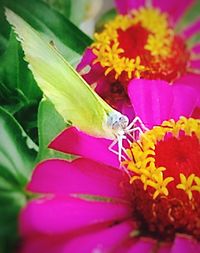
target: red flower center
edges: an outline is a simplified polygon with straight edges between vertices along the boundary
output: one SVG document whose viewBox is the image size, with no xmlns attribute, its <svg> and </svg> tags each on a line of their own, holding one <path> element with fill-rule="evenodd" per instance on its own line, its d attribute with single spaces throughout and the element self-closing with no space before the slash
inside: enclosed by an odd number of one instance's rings
<svg viewBox="0 0 200 253">
<path fill-rule="evenodd" d="M 150 8 L 140 8 L 142 9 L 132 11 L 132 14 L 121 16 L 123 15 L 118 15 L 114 20 L 105 25 L 105 29 L 100 33 L 95 35 L 96 41 L 92 44 L 93 52 L 96 56 L 94 63 L 99 63 L 104 69 L 106 75 L 111 84 L 117 82 L 121 84 L 126 92 L 127 84 L 132 78 L 160 79 L 172 82 L 187 72 L 187 67 L 190 60 L 190 53 L 182 37 L 175 34 L 169 23 L 167 14 L 161 13 L 158 9 Z M 118 94 L 123 97 L 123 92 Z M 109 94 L 112 94 L 111 89 Z"/>
<path fill-rule="evenodd" d="M 147 234 L 162 240 L 173 240 L 176 233 L 182 233 L 191 235 L 200 240 L 200 210 L 199 206 L 200 200 L 200 120 L 181 118 L 178 122 L 168 121 L 164 122 L 161 126 L 155 127 L 151 130 L 145 133 L 137 143 L 133 143 L 132 147 L 128 150 L 129 160 L 124 162 L 132 174 L 131 182 L 133 185 L 134 192 L 133 196 L 134 210 L 133 214 L 137 222 L 140 231 L 147 235 Z"/>
<path fill-rule="evenodd" d="M 123 49 L 124 51 L 121 55 L 126 57 L 130 59 L 132 58 L 134 59 L 139 55 L 143 55 L 144 51 L 145 52 L 144 48 L 147 42 L 148 37 L 149 33 L 146 29 L 141 26 L 141 24 L 137 24 L 135 25 L 130 27 L 125 31 L 121 30 L 123 29 L 119 29 L 117 30 L 118 34 L 118 37 L 119 47 Z"/>
<path fill-rule="evenodd" d="M 174 137 L 171 137 L 167 138 L 163 141 L 161 141 L 156 144 L 155 151 L 155 156 L 156 166 L 161 167 L 159 166 L 163 166 L 167 168 L 166 175 L 169 174 L 169 175 L 173 173 L 174 176 L 176 180 L 179 180 L 179 174 L 183 172 L 184 170 L 186 176 L 189 176 L 191 173 L 196 172 L 200 173 L 200 143 L 196 135 L 194 134 L 193 133 L 190 137 L 184 134 L 180 135 L 178 139 Z"/>
</svg>

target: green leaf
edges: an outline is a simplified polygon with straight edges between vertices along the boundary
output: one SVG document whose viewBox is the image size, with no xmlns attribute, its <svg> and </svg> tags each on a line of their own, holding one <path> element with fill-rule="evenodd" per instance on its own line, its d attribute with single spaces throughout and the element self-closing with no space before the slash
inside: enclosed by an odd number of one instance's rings
<svg viewBox="0 0 200 253">
<path fill-rule="evenodd" d="M 4 14 L 4 8 L 1 8 L 1 0 L 0 1 L 0 54 L 1 56 L 4 51 L 5 51 L 6 47 L 6 46 L 8 42 L 10 31 L 10 27 L 8 23 L 6 21 Z"/>
<path fill-rule="evenodd" d="M 33 167 L 36 154 L 33 143 L 30 140 L 21 127 L 13 117 L 2 108 L 0 106 L 0 140 L 1 138 L 0 147 L 0 178 L 7 180 L 14 186 L 20 189 L 22 189 L 26 183 L 29 177 Z M 27 146 L 31 144 L 31 149 Z"/>
<path fill-rule="evenodd" d="M 15 245 L 17 238 L 17 219 L 19 211 L 26 203 L 26 194 L 24 191 L 25 186 L 30 178 L 31 172 L 34 167 L 36 154 L 35 148 L 37 148 L 27 135 L 25 133 L 21 127 L 11 115 L 2 108 L 0 106 L 0 140 L 1 138 L 0 147 L 0 253 L 8 253 L 13 252 L 12 249 Z"/>
<path fill-rule="evenodd" d="M 16 252 L 16 249 L 18 241 L 19 240 L 17 232 L 18 222 L 17 222 L 20 209 L 25 205 L 26 201 L 25 195 L 20 192 L 16 192 L 12 191 L 14 192 L 4 193 L 0 192 L 0 207 L 1 205 L 0 212 L 0 252 L 3 253 L 11 253 Z"/>
<path fill-rule="evenodd" d="M 0 85 L 1 89 L 0 98 L 1 102 L 9 103 L 7 104 L 19 103 L 23 106 L 38 100 L 41 98 L 41 92 L 33 78 L 31 71 L 28 69 L 27 64 L 23 59 L 24 55 L 20 45 L 16 38 L 16 37 L 13 31 L 11 31 L 9 42 L 7 46 L 7 49 L 1 58 L 0 67 Z"/>
<path fill-rule="evenodd" d="M 67 60 L 72 64 L 76 64 L 86 47 L 90 45 L 92 41 L 89 37 L 82 32 L 71 22 L 67 19 L 61 14 L 52 9 L 45 3 L 39 0 L 2 0 L 5 6 L 12 10 L 20 16 L 32 26 L 36 30 L 40 32 L 43 37 L 48 43 L 53 41 L 55 45 L 62 53 Z"/>
<path fill-rule="evenodd" d="M 52 140 L 68 126 L 60 115 L 55 109 L 53 104 L 50 101 L 43 99 L 40 103 L 38 115 L 38 120 L 39 140 L 39 151 L 37 159 L 37 161 L 40 161 L 49 158 L 55 158 L 55 157 L 67 159 L 72 159 L 72 155 L 67 155 L 62 153 L 48 148 L 48 146 Z"/>
<path fill-rule="evenodd" d="M 50 6 L 67 18 L 71 17 L 70 16 L 71 6 L 71 1 L 73 4 L 73 1 L 69 0 L 42 0 L 45 2 Z"/>
<path fill-rule="evenodd" d="M 1 58 L 0 67 L 0 105 L 3 107 L 16 117 L 16 118 L 32 138 L 37 141 L 36 129 L 37 125 L 36 121 L 37 117 L 36 113 L 38 109 L 38 104 L 42 93 L 36 83 L 30 70 L 28 69 L 27 64 L 23 59 L 24 55 L 20 45 L 16 38 L 14 33 L 12 30 L 10 37 L 8 45 L 6 50 Z M 34 121 L 35 125 L 33 126 Z"/>
</svg>

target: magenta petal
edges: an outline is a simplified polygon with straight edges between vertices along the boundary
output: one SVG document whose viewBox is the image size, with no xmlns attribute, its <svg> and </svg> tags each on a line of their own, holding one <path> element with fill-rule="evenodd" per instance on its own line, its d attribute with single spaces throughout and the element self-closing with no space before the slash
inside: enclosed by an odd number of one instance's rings
<svg viewBox="0 0 200 253">
<path fill-rule="evenodd" d="M 199 54 L 200 52 L 200 43 L 197 43 L 192 49 L 193 52 Z"/>
<path fill-rule="evenodd" d="M 177 22 L 183 15 L 187 10 L 188 9 L 194 4 L 195 0 L 181 0 L 181 3 L 180 1 L 172 0 L 153 0 L 153 6 L 154 6 L 161 9 L 164 12 L 168 13 L 170 18 L 175 22 Z"/>
<path fill-rule="evenodd" d="M 114 249 L 130 235 L 128 234 L 134 230 L 134 224 L 130 219 L 117 225 L 101 229 L 93 230 L 92 233 L 88 232 L 79 235 L 75 234 L 72 238 L 68 238 L 64 235 L 59 235 L 55 236 L 55 235 L 50 236 L 46 235 L 40 235 L 23 238 L 23 243 L 21 253 L 71 253 L 95 252 L 98 248 L 102 252 L 106 252 L 110 251 Z"/>
<path fill-rule="evenodd" d="M 38 236 L 34 236 L 27 238 L 23 238 L 23 242 L 20 251 L 16 251 L 19 253 L 47 253 L 45 252 L 52 253 L 61 253 L 62 251 L 63 245 L 65 241 L 59 240 L 54 236 L 50 236 L 44 235 L 46 236 L 39 235 Z"/>
<path fill-rule="evenodd" d="M 200 60 L 192 60 L 190 63 L 190 68 L 195 69 L 196 69 L 200 70 Z"/>
<path fill-rule="evenodd" d="M 132 247 L 126 252 L 129 253 L 137 253 L 141 252 L 144 253 L 148 253 L 153 252 L 154 249 L 156 244 L 156 241 L 148 238 L 142 238 L 140 239 L 134 243 Z"/>
<path fill-rule="evenodd" d="M 136 0 L 138 1 L 134 0 L 115 0 L 115 4 L 117 9 L 120 14 L 126 14 L 132 10 L 133 9 L 138 9 L 140 7 L 145 5 L 145 0 Z"/>
<path fill-rule="evenodd" d="M 38 193 L 71 194 L 78 193 L 91 195 L 95 195 L 127 199 L 129 199 L 132 192 L 132 188 L 129 182 L 129 178 L 123 171 L 115 169 L 93 161 L 85 159 L 77 159 L 72 162 L 71 163 L 63 160 L 53 159 L 55 160 L 51 160 L 45 161 L 39 164 L 34 171 L 30 182 L 28 185 L 28 190 Z"/>
<path fill-rule="evenodd" d="M 25 209 L 23 209 L 20 218 L 20 230 L 22 234 L 28 236 L 29 234 L 40 233 L 45 233 L 49 235 L 53 234 L 70 233 L 77 230 L 84 229 L 88 227 L 100 225 L 105 227 L 107 223 L 118 222 L 127 218 L 131 216 L 132 209 L 129 205 L 110 202 L 106 202 L 94 200 L 88 201 L 76 198 L 68 198 L 63 196 L 59 196 L 55 197 L 51 196 L 53 197 L 44 198 L 30 201 L 27 205 Z"/>
<path fill-rule="evenodd" d="M 91 48 L 87 48 L 85 51 L 80 63 L 79 63 L 77 67 L 77 71 L 79 72 L 85 67 L 88 65 L 91 65 L 94 60 L 95 60 L 96 56 L 97 55 L 93 55 L 95 54 L 93 53 Z"/>
<path fill-rule="evenodd" d="M 130 102 L 124 102 L 121 109 L 121 113 L 127 116 L 128 117 L 130 122 L 135 118 L 135 113 L 132 106 Z"/>
<path fill-rule="evenodd" d="M 129 97 L 132 103 L 136 115 L 140 117 L 144 124 L 149 128 L 155 125 L 159 125 L 164 119 L 169 119 L 172 105 L 173 101 L 172 91 L 172 87 L 168 85 L 165 81 L 158 81 L 150 80 L 136 79 L 138 80 L 133 80 L 129 83 L 128 90 Z"/>
<path fill-rule="evenodd" d="M 98 84 L 101 79 L 105 79 L 104 70 L 104 69 L 99 63 L 95 63 L 97 64 L 92 65 L 91 70 L 87 73 L 82 75 L 82 76 L 87 83 L 91 85 L 96 83 Z"/>
<path fill-rule="evenodd" d="M 185 28 L 185 31 L 184 29 L 183 33 L 187 39 L 188 38 L 189 38 L 199 32 L 200 32 L 200 19 L 197 19 L 196 21 L 189 26 Z"/>
<path fill-rule="evenodd" d="M 64 248 L 63 253 L 72 253 L 77 252 L 75 253 L 92 252 L 115 252 L 116 248 L 127 238 L 129 237 L 129 232 L 133 231 L 134 227 L 133 223 L 131 221 L 127 221 L 118 225 L 95 232 L 87 234 L 77 237 L 66 243 L 66 247 Z"/>
<path fill-rule="evenodd" d="M 197 105 L 198 97 L 196 90 L 186 85 L 179 84 L 175 84 L 171 85 L 164 81 L 156 80 L 148 80 L 136 79 L 138 80 L 133 80 L 129 83 L 128 90 L 129 96 L 134 108 L 136 115 L 140 117 L 144 124 L 149 128 L 151 128 L 155 125 L 160 125 L 164 120 L 168 120 L 172 118 L 176 120 L 181 116 L 189 117 L 192 113 L 196 105 Z"/>
<path fill-rule="evenodd" d="M 171 253 L 171 251 L 172 243 L 160 243 L 159 248 L 157 253 Z"/>
<path fill-rule="evenodd" d="M 183 84 L 193 88 L 195 91 L 197 98 L 198 102 L 197 100 L 197 106 L 199 106 L 200 108 L 200 75 L 190 74 L 188 74 L 182 77 L 178 80 L 177 79 L 176 84 Z"/>
<path fill-rule="evenodd" d="M 174 120 L 178 120 L 180 116 L 190 117 L 192 114 L 192 113 L 197 105 L 198 99 L 198 95 L 195 90 L 191 87 L 183 85 L 174 84 L 173 87 L 173 98 L 174 98 L 172 107 L 171 116 Z"/>
<path fill-rule="evenodd" d="M 170 253 L 177 253 L 181 252 L 182 253 L 200 253 L 200 243 L 196 241 L 189 236 L 186 235 L 182 235 L 180 234 L 176 236 L 175 240 Z"/>
<path fill-rule="evenodd" d="M 80 131 L 73 127 L 70 127 L 62 132 L 59 136 L 55 138 L 49 146 L 50 148 L 66 153 L 77 155 L 97 161 L 114 167 L 119 168 L 119 163 L 117 155 L 111 152 L 108 148 L 112 141 L 107 139 L 93 137 L 86 134 Z"/>
<path fill-rule="evenodd" d="M 109 92 L 111 83 L 105 78 L 105 75 L 102 79 L 98 80 L 97 87 L 96 85 L 95 91 L 103 97 L 105 95 L 103 94 L 108 94 Z"/>
</svg>

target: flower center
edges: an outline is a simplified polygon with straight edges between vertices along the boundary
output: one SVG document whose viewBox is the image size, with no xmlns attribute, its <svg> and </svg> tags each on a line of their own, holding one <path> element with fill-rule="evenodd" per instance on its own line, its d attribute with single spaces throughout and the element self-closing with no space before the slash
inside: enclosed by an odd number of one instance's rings
<svg viewBox="0 0 200 253">
<path fill-rule="evenodd" d="M 97 57 L 93 63 L 100 63 L 105 70 L 105 75 L 109 75 L 109 78 L 120 81 L 122 84 L 126 84 L 128 80 L 135 78 L 158 79 L 162 79 L 171 82 L 182 75 L 187 71 L 187 67 L 190 55 L 182 38 L 174 33 L 169 24 L 167 14 L 161 13 L 158 9 L 150 8 L 140 8 L 139 10 L 135 10 L 129 15 L 119 15 L 112 21 L 105 25 L 103 32 L 95 34 L 95 41 L 92 46 L 93 52 Z"/>
<path fill-rule="evenodd" d="M 187 119 L 182 116 L 179 121 L 175 122 L 172 120 L 163 122 L 162 126 L 156 126 L 151 130 L 144 133 L 137 142 L 133 143 L 131 147 L 127 151 L 128 159 L 123 163 L 131 173 L 130 183 L 133 185 L 134 191 L 133 201 L 134 205 L 134 216 L 137 217 L 138 225 L 144 232 L 156 237 L 159 235 L 159 239 L 165 239 L 173 240 L 175 233 L 186 233 L 194 236 L 200 241 L 200 210 L 199 206 L 200 196 L 200 121 L 192 118 Z"/>
</svg>

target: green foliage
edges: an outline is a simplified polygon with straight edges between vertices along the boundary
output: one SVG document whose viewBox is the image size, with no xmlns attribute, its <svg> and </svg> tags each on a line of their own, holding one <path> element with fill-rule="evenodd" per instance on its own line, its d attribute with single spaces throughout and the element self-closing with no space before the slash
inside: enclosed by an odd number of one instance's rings
<svg viewBox="0 0 200 253">
<path fill-rule="evenodd" d="M 74 24 L 78 26 L 83 22 L 85 18 L 87 18 L 89 12 L 91 7 L 90 5 L 92 4 L 92 0 L 42 0 L 45 2 L 50 6 L 59 12 L 66 17 Z"/>
<path fill-rule="evenodd" d="M 0 108 L 0 140 L 1 138 L 0 147 L 0 252 L 4 252 L 7 253 L 11 251 L 11 249 L 14 244 L 17 237 L 17 219 L 19 211 L 26 203 L 26 195 L 24 189 L 30 177 L 33 168 L 36 155 L 36 147 L 20 126 L 12 116 L 12 115 L 5 111 L 4 109 Z"/>
<path fill-rule="evenodd" d="M 86 47 L 91 44 L 92 40 L 86 35 L 82 32 L 71 22 L 61 14 L 53 9 L 43 2 L 39 0 L 0 0 L 4 3 L 2 5 L 7 7 L 12 10 L 20 16 L 27 22 L 36 30 L 40 32 L 43 37 L 45 37 L 48 42 L 53 41 L 55 45 L 62 53 L 68 61 L 72 60 L 79 58 L 79 54 L 82 54 Z"/>
<path fill-rule="evenodd" d="M 72 156 L 61 153 L 48 148 L 48 146 L 53 139 L 68 126 L 60 115 L 55 109 L 53 104 L 50 101 L 43 99 L 40 103 L 38 115 L 38 119 L 39 139 L 39 150 L 37 160 L 40 161 L 49 158 L 56 157 L 66 159 L 72 159 Z"/>
<path fill-rule="evenodd" d="M 45 2 L 52 8 L 53 8 L 57 11 L 59 12 L 64 16 L 69 19 L 70 18 L 71 6 L 71 5 L 73 1 L 69 0 L 42 0 Z"/>
<path fill-rule="evenodd" d="M 9 41 L 7 45 L 7 49 L 1 57 L 0 68 L 0 105 L 13 114 L 20 123 L 26 130 L 29 135 L 37 141 L 37 137 L 35 135 L 36 130 L 37 132 L 36 111 L 37 111 L 38 103 L 41 98 L 41 92 L 33 78 L 31 71 L 28 69 L 27 64 L 23 59 L 23 53 L 21 47 L 19 43 L 16 39 L 14 32 L 11 32 Z M 27 113 L 29 109 L 29 115 Z"/>
</svg>

